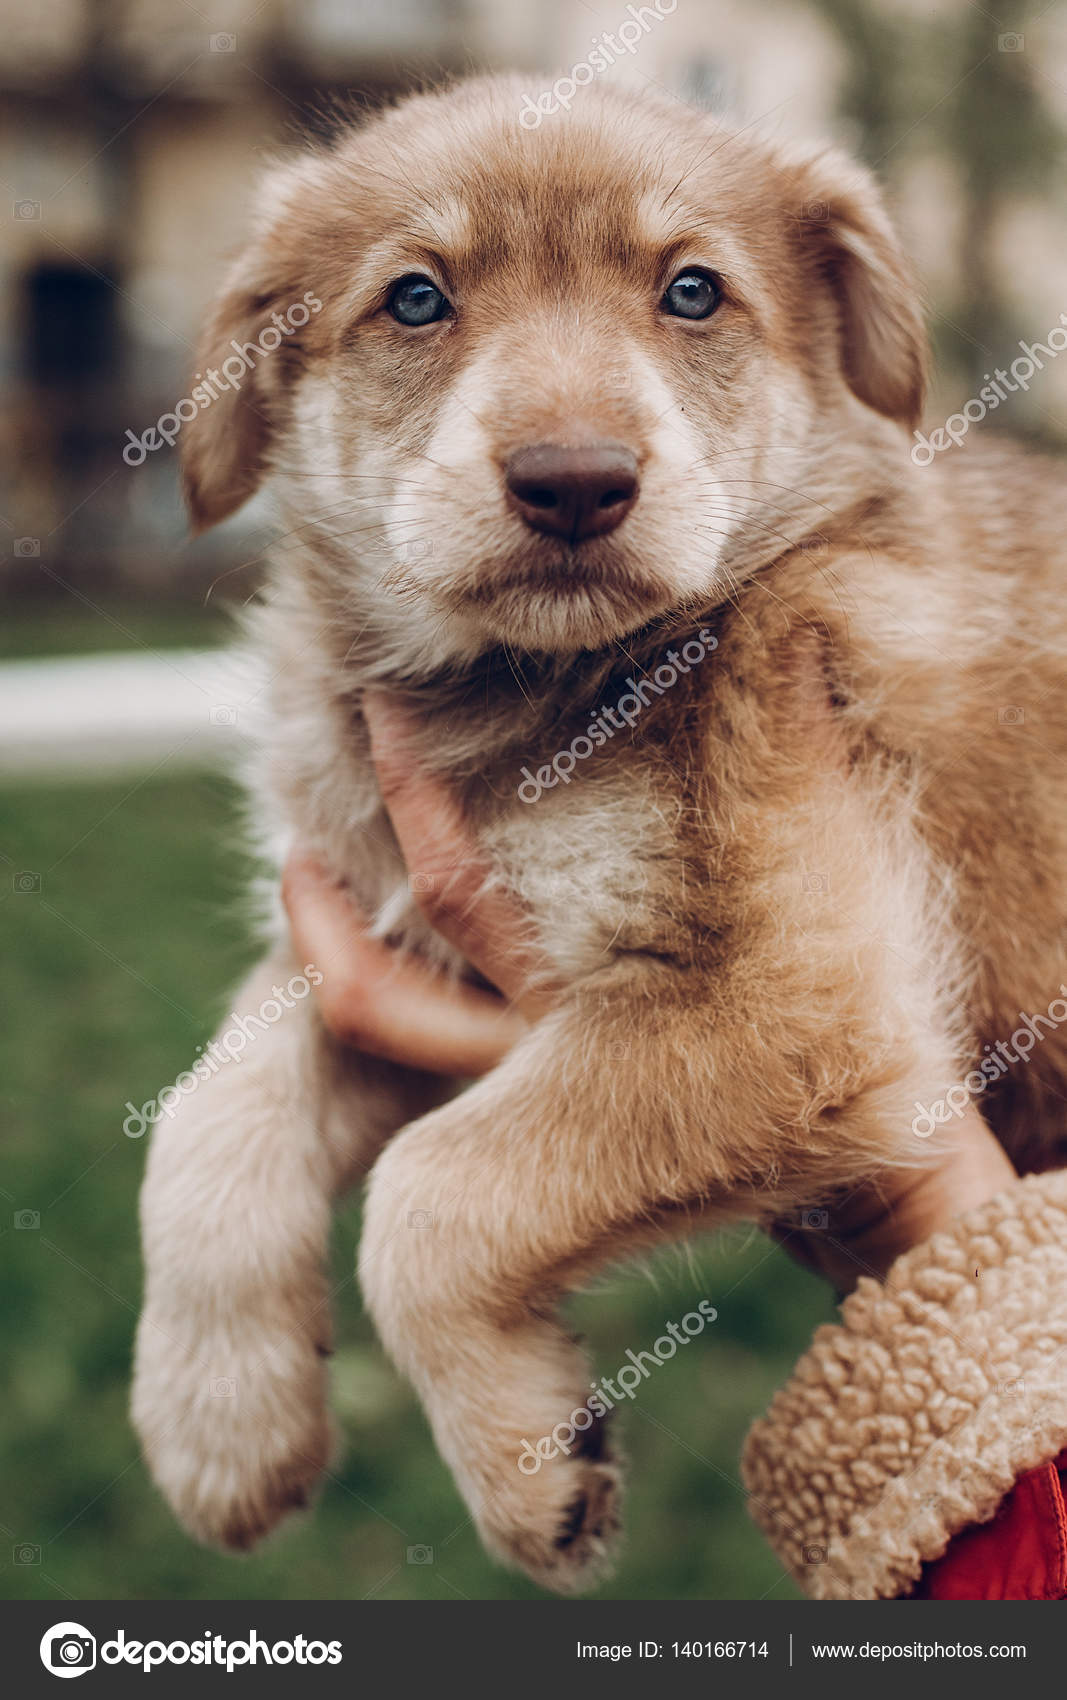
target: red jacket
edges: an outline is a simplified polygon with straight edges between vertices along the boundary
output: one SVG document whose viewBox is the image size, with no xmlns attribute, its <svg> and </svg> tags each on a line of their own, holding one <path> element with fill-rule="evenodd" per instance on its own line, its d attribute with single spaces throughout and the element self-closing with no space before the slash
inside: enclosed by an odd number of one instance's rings
<svg viewBox="0 0 1067 1700">
<path fill-rule="evenodd" d="M 990 1522 L 964 1530 L 953 1539 L 942 1558 L 924 1567 L 922 1578 L 911 1598 L 937 1600 L 1062 1600 L 1067 1598 L 1067 1505 L 1065 1501 L 1067 1454 L 1064 1450 L 1055 1461 L 1022 1475 Z"/>
</svg>

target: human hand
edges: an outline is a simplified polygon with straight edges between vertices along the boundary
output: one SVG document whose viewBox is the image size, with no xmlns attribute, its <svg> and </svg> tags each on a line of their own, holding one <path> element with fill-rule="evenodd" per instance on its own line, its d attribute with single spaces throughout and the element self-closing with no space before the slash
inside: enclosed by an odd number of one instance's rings
<svg viewBox="0 0 1067 1700">
<path fill-rule="evenodd" d="M 492 880 L 492 865 L 471 840 L 452 796 L 440 782 L 420 772 L 410 756 L 405 717 L 380 693 L 370 693 L 364 704 L 380 790 L 407 866 L 418 905 L 437 932 L 453 944 L 487 984 L 487 989 L 444 973 L 371 937 L 369 919 L 321 865 L 297 851 L 285 868 L 282 890 L 297 954 L 319 966 L 325 978 L 317 996 L 325 1025 L 338 1039 L 362 1051 L 415 1068 L 460 1077 L 478 1076 L 489 1071 L 556 998 L 549 967 L 534 947 L 529 920 L 516 900 Z"/>
<path fill-rule="evenodd" d="M 997 1194 L 1017 1178 L 1011 1162 L 972 1103 L 960 1119 L 944 1131 L 938 1146 L 918 1153 L 916 1167 L 887 1170 L 870 1183 L 828 1207 L 826 1227 L 806 1229 L 788 1221 L 774 1224 L 772 1235 L 795 1260 L 829 1280 L 840 1294 L 847 1293 L 864 1273 L 883 1279 L 898 1256 L 950 1224 L 954 1218 Z"/>
</svg>

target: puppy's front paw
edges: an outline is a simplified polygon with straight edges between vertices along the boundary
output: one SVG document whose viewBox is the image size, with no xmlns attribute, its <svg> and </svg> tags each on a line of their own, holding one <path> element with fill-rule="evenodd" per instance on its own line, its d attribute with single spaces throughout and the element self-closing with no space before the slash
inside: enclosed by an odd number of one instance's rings
<svg viewBox="0 0 1067 1700">
<path fill-rule="evenodd" d="M 132 1414 L 152 1476 L 189 1533 L 204 1543 L 243 1551 L 267 1534 L 287 1513 L 305 1506 L 331 1452 L 331 1434 L 326 1405 L 325 1341 L 319 1342 L 302 1327 L 290 1332 L 260 1324 L 203 1334 L 184 1345 L 177 1332 L 190 1333 L 188 1317 L 179 1325 L 148 1308 L 139 1327 Z"/>
<path fill-rule="evenodd" d="M 589 1381 L 584 1354 L 560 1329 L 540 1318 L 528 1325 L 485 1336 L 464 1329 L 466 1376 L 437 1375 L 427 1390 L 427 1406 L 441 1452 L 450 1464 L 487 1549 L 507 1565 L 521 1569 L 539 1586 L 560 1593 L 586 1592 L 598 1586 L 612 1569 L 620 1531 L 621 1465 L 611 1449 L 608 1423 L 593 1414 L 584 1402 Z"/>
<path fill-rule="evenodd" d="M 487 1547 L 508 1564 L 522 1569 L 537 1585 L 558 1593 L 586 1592 L 596 1587 L 612 1570 L 621 1527 L 620 1516 L 621 1470 L 604 1443 L 599 1456 L 584 1455 L 577 1450 L 542 1461 L 537 1472 L 522 1476 L 518 1483 L 510 1479 L 485 1497 L 477 1520 Z M 516 1468 L 514 1457 L 509 1462 L 511 1472 Z"/>
</svg>

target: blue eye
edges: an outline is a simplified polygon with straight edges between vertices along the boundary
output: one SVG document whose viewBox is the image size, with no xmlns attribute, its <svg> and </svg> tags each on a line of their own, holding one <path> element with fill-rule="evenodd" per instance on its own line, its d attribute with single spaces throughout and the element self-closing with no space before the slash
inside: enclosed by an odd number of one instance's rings
<svg viewBox="0 0 1067 1700">
<path fill-rule="evenodd" d="M 663 296 L 662 305 L 665 311 L 672 315 L 692 320 L 706 319 L 714 313 L 721 299 L 721 291 L 718 281 L 713 274 L 698 270 L 691 270 L 681 273 L 670 285 Z"/>
<path fill-rule="evenodd" d="M 420 326 L 435 322 L 446 316 L 450 309 L 450 303 L 440 290 L 425 276 L 413 275 L 401 279 L 393 286 L 387 304 L 389 312 L 401 324 L 408 326 Z"/>
</svg>

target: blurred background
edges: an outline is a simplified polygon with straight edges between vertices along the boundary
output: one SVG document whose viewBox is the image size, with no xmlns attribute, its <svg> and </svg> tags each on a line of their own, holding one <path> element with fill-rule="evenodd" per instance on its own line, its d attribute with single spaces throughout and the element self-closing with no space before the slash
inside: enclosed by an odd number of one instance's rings
<svg viewBox="0 0 1067 1700">
<path fill-rule="evenodd" d="M 536 1594 L 486 1561 L 410 1395 L 376 1347 L 351 1276 L 359 1209 L 341 1211 L 335 1241 L 339 1344 L 333 1384 L 346 1444 L 315 1514 L 246 1561 L 201 1552 L 177 1530 L 148 1482 L 125 1416 L 130 1347 L 140 1290 L 135 1207 L 144 1143 L 122 1132 L 128 1106 L 152 1098 L 207 1042 L 250 952 L 239 901 L 245 871 L 227 762 L 247 734 L 241 687 L 227 675 L 228 608 L 255 594 L 271 516 L 260 500 L 195 545 L 185 532 L 173 449 L 127 466 L 121 449 L 189 391 L 198 320 L 243 229 L 249 190 L 264 155 L 336 124 L 337 115 L 446 73 L 500 67 L 563 73 L 630 15 L 621 0 L 95 0 L 0 0 L 0 921 L 4 946 L 0 1059 L 0 1346 L 8 1391 L 0 1407 L 0 1588 L 7 1598 L 502 1598 Z M 1067 312 L 1065 133 L 1067 129 L 1067 6 L 1013 0 L 682 0 L 609 75 L 731 114 L 769 134 L 838 140 L 878 169 L 927 286 L 938 374 L 929 417 L 939 422 Z M 606 1597 L 787 1598 L 795 1592 L 745 1517 L 736 1469 L 741 1436 L 832 1301 L 758 1235 L 732 1235 L 609 1278 L 574 1310 L 606 1375 L 706 1296 L 719 1321 L 645 1384 L 624 1418 L 632 1480 L 627 1553 Z M 986 423 L 1055 448 L 1067 443 L 1067 360 L 1052 365 Z"/>
</svg>

